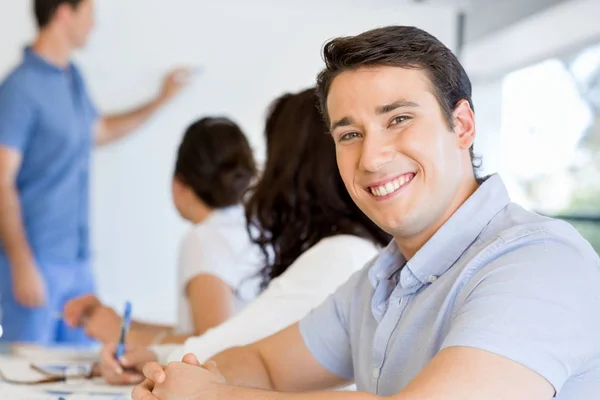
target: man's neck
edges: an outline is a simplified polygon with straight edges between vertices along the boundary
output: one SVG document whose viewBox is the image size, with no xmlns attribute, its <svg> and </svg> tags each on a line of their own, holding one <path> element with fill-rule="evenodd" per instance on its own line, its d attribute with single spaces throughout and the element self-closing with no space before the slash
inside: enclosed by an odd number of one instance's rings
<svg viewBox="0 0 600 400">
<path fill-rule="evenodd" d="M 461 186 L 454 197 L 450 207 L 446 211 L 437 223 L 432 225 L 426 230 L 417 235 L 409 238 L 405 237 L 396 237 L 395 240 L 404 257 L 409 261 L 433 236 L 468 199 L 478 188 L 480 184 L 475 178 L 468 178 Z"/>
<path fill-rule="evenodd" d="M 64 68 L 68 67 L 73 50 L 73 48 L 69 42 L 57 32 L 48 29 L 41 31 L 32 46 L 33 51 L 38 55 L 50 63 L 60 68 Z"/>
</svg>

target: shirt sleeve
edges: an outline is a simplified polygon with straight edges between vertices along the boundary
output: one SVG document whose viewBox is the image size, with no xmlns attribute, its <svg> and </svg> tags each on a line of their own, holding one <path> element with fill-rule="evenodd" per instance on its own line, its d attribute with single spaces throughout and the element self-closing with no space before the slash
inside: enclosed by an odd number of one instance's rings
<svg viewBox="0 0 600 400">
<path fill-rule="evenodd" d="M 22 85 L 19 85 L 17 80 L 9 80 L 0 87 L 0 145 L 15 149 L 23 152 L 32 134 L 32 129 L 35 122 L 36 106 Z"/>
<path fill-rule="evenodd" d="M 335 375 L 347 380 L 354 380 L 354 375 L 349 328 L 349 316 L 354 294 L 358 289 L 358 285 L 366 279 L 365 270 L 356 272 L 352 277 L 323 303 L 300 321 L 299 328 L 305 344 L 313 356 L 322 366 Z"/>
<path fill-rule="evenodd" d="M 540 375 L 550 382 L 558 393 L 567 379 L 583 370 L 591 355 L 600 353 L 600 293 L 597 286 L 600 281 L 600 268 L 597 261 L 586 257 L 576 247 L 543 238 L 534 243 L 515 251 L 507 252 L 475 274 L 467 284 L 455 310 L 449 332 L 442 345 L 442 349 L 454 346 L 473 347 L 503 356 L 527 367 Z"/>
<path fill-rule="evenodd" d="M 201 336 L 188 339 L 185 344 L 171 353 L 166 361 L 179 361 L 185 353 L 193 353 L 201 360 L 205 360 L 223 350 L 236 346 L 249 344 L 275 333 L 291 325 L 301 319 L 313 308 L 317 306 L 329 295 L 376 254 L 377 248 L 363 239 L 348 236 L 325 239 L 299 257 L 284 274 L 272 281 L 265 291 L 236 315 L 219 326 L 208 331 Z"/>
<path fill-rule="evenodd" d="M 181 246 L 179 260 L 179 271 L 182 288 L 183 290 L 189 281 L 198 275 L 205 274 L 210 274 L 218 277 L 234 290 L 238 287 L 241 281 L 247 277 L 244 270 L 238 267 L 234 258 L 232 258 L 230 249 L 227 245 L 226 240 L 217 232 L 208 232 L 207 230 L 194 227 L 188 234 L 183 241 Z"/>
</svg>

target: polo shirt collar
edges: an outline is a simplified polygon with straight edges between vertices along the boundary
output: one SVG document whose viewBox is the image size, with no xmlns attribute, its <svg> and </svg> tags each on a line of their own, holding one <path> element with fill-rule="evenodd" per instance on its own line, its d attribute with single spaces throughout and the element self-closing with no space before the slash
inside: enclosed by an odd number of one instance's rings
<svg viewBox="0 0 600 400">
<path fill-rule="evenodd" d="M 408 262 L 403 256 L 394 240 L 384 249 L 369 271 L 369 281 L 375 289 L 380 281 L 388 280 L 404 265 L 421 284 L 431 283 L 447 271 L 471 245 L 494 217 L 511 202 L 506 188 L 499 175 L 495 174 L 488 177 L 479 187 L 457 210 Z"/>
<path fill-rule="evenodd" d="M 71 63 L 65 68 L 52 63 L 38 54 L 33 50 L 32 46 L 27 46 L 24 50 L 24 60 L 26 64 L 30 64 L 47 71 L 57 73 L 64 73 L 69 71 L 72 67 Z"/>
</svg>

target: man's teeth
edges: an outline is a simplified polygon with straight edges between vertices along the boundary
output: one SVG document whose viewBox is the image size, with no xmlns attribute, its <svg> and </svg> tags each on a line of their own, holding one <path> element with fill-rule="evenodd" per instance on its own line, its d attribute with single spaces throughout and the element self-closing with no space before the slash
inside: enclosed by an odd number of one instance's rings
<svg viewBox="0 0 600 400">
<path fill-rule="evenodd" d="M 385 196 L 391 194 L 399 189 L 411 180 L 413 176 L 404 175 L 387 183 L 383 185 L 371 187 L 370 189 L 373 195 L 380 197 Z"/>
</svg>

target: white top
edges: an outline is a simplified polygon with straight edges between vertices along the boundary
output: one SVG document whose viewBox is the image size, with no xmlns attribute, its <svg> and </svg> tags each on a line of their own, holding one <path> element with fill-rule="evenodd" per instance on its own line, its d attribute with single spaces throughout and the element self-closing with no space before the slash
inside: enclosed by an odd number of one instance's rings
<svg viewBox="0 0 600 400">
<path fill-rule="evenodd" d="M 216 276 L 225 282 L 236 294 L 238 311 L 249 301 L 253 300 L 259 292 L 260 280 L 256 274 L 264 263 L 258 245 L 252 243 L 246 227 L 246 220 L 243 207 L 239 205 L 216 210 L 201 223 L 192 227 L 181 244 L 179 257 L 178 280 L 178 319 L 176 331 L 182 334 L 190 334 L 194 332 L 193 319 L 191 309 L 186 292 L 186 287 L 189 281 L 200 274 L 210 274 Z"/>
<path fill-rule="evenodd" d="M 162 364 L 171 361 L 180 361 L 184 354 L 192 352 L 202 361 L 226 349 L 236 346 L 245 345 L 266 337 L 296 322 L 321 303 L 355 272 L 360 269 L 379 252 L 379 248 L 370 241 L 351 235 L 339 235 L 322 240 L 304 253 L 279 277 L 273 280 L 262 294 L 235 316 L 217 327 L 211 329 L 201 336 L 189 338 L 184 345 L 165 345 L 152 347 Z"/>
</svg>

